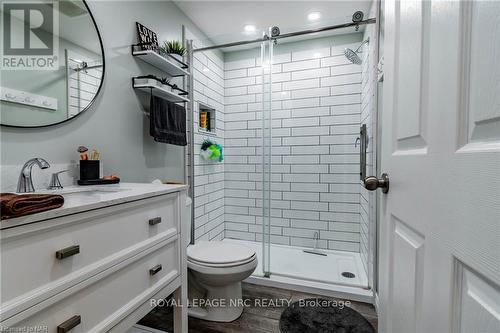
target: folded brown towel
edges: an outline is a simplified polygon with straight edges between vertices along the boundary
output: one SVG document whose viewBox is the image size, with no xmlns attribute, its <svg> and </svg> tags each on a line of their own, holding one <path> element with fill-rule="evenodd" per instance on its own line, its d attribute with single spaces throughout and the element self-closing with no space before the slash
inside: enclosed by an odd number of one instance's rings
<svg viewBox="0 0 500 333">
<path fill-rule="evenodd" d="M 64 203 L 64 199 L 62 195 L 42 194 L 25 194 L 19 195 L 12 193 L 0 193 L 0 214 L 2 219 L 12 218 L 36 213 L 61 207 Z"/>
</svg>

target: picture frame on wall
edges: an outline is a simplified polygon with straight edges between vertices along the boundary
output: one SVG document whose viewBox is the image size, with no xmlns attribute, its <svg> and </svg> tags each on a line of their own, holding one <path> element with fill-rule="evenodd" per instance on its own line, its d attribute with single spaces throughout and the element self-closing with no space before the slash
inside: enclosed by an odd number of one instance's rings
<svg viewBox="0 0 500 333">
<path fill-rule="evenodd" d="M 143 50 L 151 50 L 158 51 L 159 47 L 158 38 L 156 33 L 150 29 L 138 22 L 136 22 L 137 31 L 138 39 L 138 44 L 141 48 Z"/>
</svg>

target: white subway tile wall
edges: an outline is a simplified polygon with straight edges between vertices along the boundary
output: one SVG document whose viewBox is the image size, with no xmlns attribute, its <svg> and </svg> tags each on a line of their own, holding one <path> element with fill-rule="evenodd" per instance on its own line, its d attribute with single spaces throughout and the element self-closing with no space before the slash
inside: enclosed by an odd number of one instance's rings
<svg viewBox="0 0 500 333">
<path fill-rule="evenodd" d="M 208 138 L 224 146 L 224 63 L 221 55 L 211 51 L 194 53 L 193 65 L 194 83 L 194 111 L 193 116 L 194 126 L 194 228 L 195 241 L 204 240 L 222 240 L 224 236 L 224 202 L 225 198 L 224 171 L 224 163 L 213 162 L 204 160 L 199 154 L 202 142 Z M 209 137 L 204 133 L 198 132 L 199 112 L 200 104 L 215 109 L 216 125 L 215 134 Z"/>
<path fill-rule="evenodd" d="M 320 248 L 358 252 L 363 239 L 360 218 L 359 151 L 354 145 L 359 133 L 363 89 L 362 66 L 352 64 L 342 55 L 345 47 L 357 47 L 359 43 L 330 46 L 335 44 L 333 39 L 328 39 L 320 47 L 281 53 L 279 44 L 275 49 L 272 82 L 273 99 L 272 126 L 271 243 L 305 247 L 314 247 L 314 233 L 318 232 L 320 238 L 318 244 Z M 225 84 L 225 186 L 225 237 L 245 240 L 262 241 L 262 159 L 261 155 L 262 97 L 260 58 L 255 56 L 255 51 L 249 50 L 247 59 L 243 56 L 233 61 L 226 58 L 224 70 Z"/>
</svg>

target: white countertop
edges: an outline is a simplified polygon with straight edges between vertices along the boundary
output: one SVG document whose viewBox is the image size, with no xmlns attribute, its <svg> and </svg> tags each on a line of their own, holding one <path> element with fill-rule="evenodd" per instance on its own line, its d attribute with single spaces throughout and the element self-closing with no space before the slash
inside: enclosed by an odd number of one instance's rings
<svg viewBox="0 0 500 333">
<path fill-rule="evenodd" d="M 114 185 L 86 186 L 72 186 L 64 187 L 64 189 L 51 191 L 47 190 L 37 191 L 38 194 L 45 193 L 59 194 L 63 196 L 65 200 L 64 205 L 60 208 L 38 213 L 10 219 L 1 220 L 0 229 L 4 229 L 35 222 L 105 207 L 128 202 L 185 190 L 189 187 L 186 185 L 177 185 L 130 183 L 121 183 Z"/>
</svg>

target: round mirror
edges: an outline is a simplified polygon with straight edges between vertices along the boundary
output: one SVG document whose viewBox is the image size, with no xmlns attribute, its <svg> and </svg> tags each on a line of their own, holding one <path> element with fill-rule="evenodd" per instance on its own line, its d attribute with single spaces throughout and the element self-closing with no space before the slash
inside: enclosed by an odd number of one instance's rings
<svg viewBox="0 0 500 333">
<path fill-rule="evenodd" d="M 79 115 L 89 108 L 96 98 L 101 88 L 104 76 L 104 52 L 101 38 L 95 21 L 85 1 L 79 0 L 57 0 L 51 1 L 31 0 L 26 2 L 16 1 L 2 1 L 1 10 L 2 39 L 0 89 L 0 121 L 3 126 L 24 127 L 42 127 L 65 122 Z"/>
</svg>

